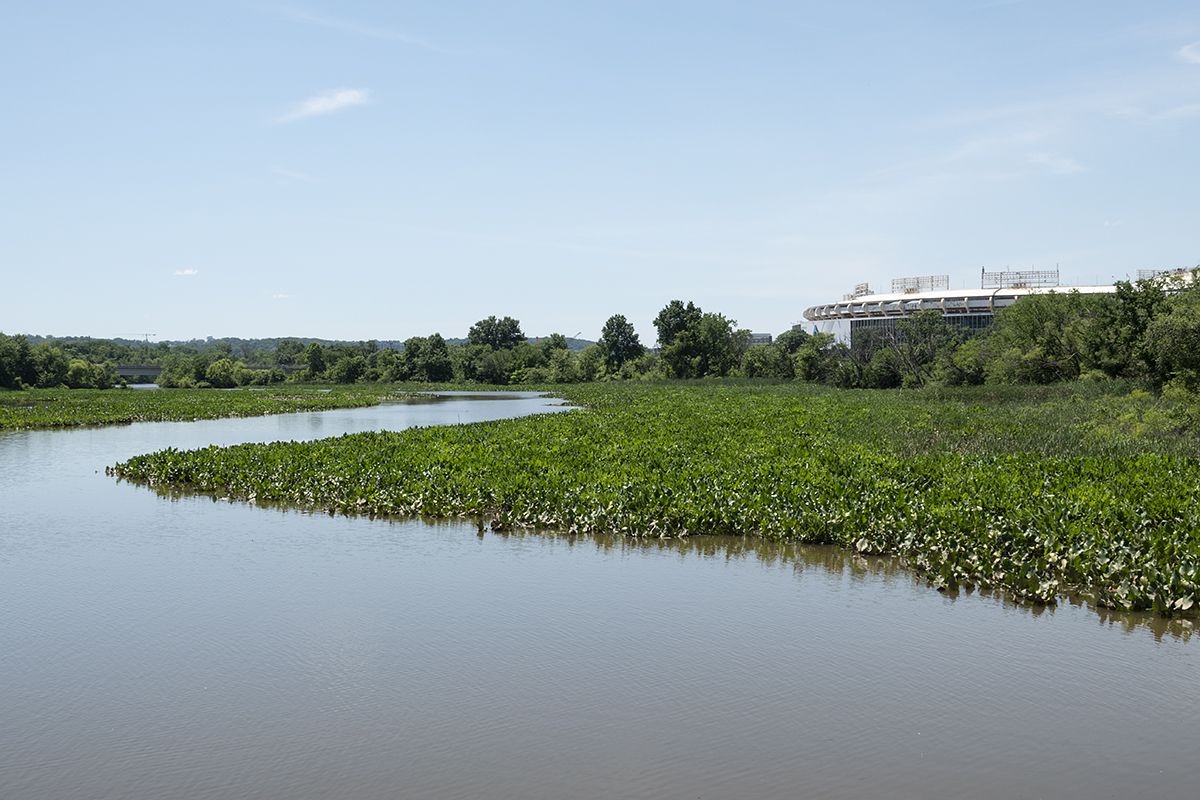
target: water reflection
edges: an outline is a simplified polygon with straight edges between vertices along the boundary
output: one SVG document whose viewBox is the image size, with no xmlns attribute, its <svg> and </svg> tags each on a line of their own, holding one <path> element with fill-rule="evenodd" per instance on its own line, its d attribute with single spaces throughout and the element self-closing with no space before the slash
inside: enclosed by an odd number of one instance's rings
<svg viewBox="0 0 1200 800">
<path fill-rule="evenodd" d="M 931 592 L 936 592 L 951 606 L 962 597 L 975 595 L 1010 606 L 1034 618 L 1054 615 L 1056 606 L 1032 603 L 999 589 L 964 584 L 956 589 L 934 584 L 909 567 L 905 559 L 893 556 L 866 555 L 833 546 L 774 541 L 756 536 L 631 537 L 619 534 L 580 534 L 547 529 L 502 528 L 494 531 L 484 517 L 469 519 L 480 537 L 490 535 L 516 539 L 530 537 L 559 541 L 570 547 L 585 545 L 607 555 L 671 552 L 683 560 L 690 558 L 736 560 L 752 559 L 764 566 L 788 566 L 799 577 L 812 570 L 828 575 L 841 575 L 853 582 L 900 578 Z M 1167 618 L 1148 612 L 1128 612 L 1095 606 L 1079 596 L 1065 595 L 1058 598 L 1059 603 L 1093 610 L 1105 624 L 1131 631 L 1140 628 L 1148 629 L 1158 641 L 1164 636 L 1189 641 L 1196 626 L 1192 618 Z M 152 492 L 170 503 L 200 498 L 268 509 L 275 513 L 293 513 L 359 517 L 351 511 L 335 511 L 258 499 L 246 500 L 211 491 L 174 486 L 149 486 L 117 477 L 114 481 Z M 361 516 L 400 523 L 419 521 L 429 524 L 462 525 L 461 518 L 378 516 L 373 513 Z M 418 405 L 428 401 L 416 400 Z"/>
<path fill-rule="evenodd" d="M 1007 606 L 1032 618 L 1053 617 L 1057 606 L 1029 603 L 1001 590 L 970 586 L 954 589 L 938 588 L 908 567 L 905 559 L 893 556 L 865 555 L 834 546 L 779 542 L 753 536 L 699 536 L 668 538 L 566 533 L 552 530 L 508 529 L 493 531 L 477 519 L 478 536 L 492 535 L 508 538 L 536 537 L 558 540 L 572 547 L 584 545 L 608 555 L 624 555 L 633 553 L 672 552 L 684 560 L 689 558 L 735 560 L 752 559 L 762 565 L 772 567 L 787 566 L 800 578 L 807 572 L 846 577 L 851 582 L 871 582 L 882 578 L 905 580 L 928 591 L 939 593 L 945 602 L 952 605 L 962 597 L 976 595 Z M 1185 641 L 1189 641 L 1197 625 L 1193 619 L 1167 618 L 1144 612 L 1126 612 L 1096 606 L 1077 596 L 1062 596 L 1058 602 L 1079 609 L 1091 609 L 1104 625 L 1130 632 L 1140 629 L 1148 630 L 1157 641 L 1166 636 Z"/>
</svg>

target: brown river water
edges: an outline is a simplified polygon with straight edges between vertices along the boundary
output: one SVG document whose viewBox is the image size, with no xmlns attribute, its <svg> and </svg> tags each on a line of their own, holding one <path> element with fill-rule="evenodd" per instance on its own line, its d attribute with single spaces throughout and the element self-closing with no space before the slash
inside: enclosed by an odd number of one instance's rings
<svg viewBox="0 0 1200 800">
<path fill-rule="evenodd" d="M 0 797 L 6 800 L 286 798 L 1185 798 L 1200 797 L 1200 643 L 1189 624 L 1133 615 L 1107 615 L 1073 603 L 1038 610 L 980 594 L 941 595 L 893 559 L 859 558 L 831 548 L 787 546 L 731 537 L 660 542 L 536 533 L 482 534 L 473 522 L 333 517 L 187 495 L 172 497 L 104 476 L 105 465 L 155 449 L 336 435 L 349 431 L 461 422 L 558 410 L 541 398 L 462 397 L 365 409 L 237 420 L 0 434 Z"/>
</svg>

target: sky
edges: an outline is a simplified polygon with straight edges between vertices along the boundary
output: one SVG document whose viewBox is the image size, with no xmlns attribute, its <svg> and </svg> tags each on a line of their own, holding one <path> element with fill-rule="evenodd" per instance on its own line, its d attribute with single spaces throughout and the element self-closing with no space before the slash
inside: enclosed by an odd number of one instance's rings
<svg viewBox="0 0 1200 800">
<path fill-rule="evenodd" d="M 0 333 L 166 339 L 291 336 L 395 340 L 437 332 L 455 338 L 487 315 L 516 317 L 530 337 L 556 332 L 595 340 L 610 315 L 626 315 L 647 345 L 654 342 L 653 318 L 673 298 L 693 302 L 752 331 L 779 334 L 802 320 L 806 307 L 839 299 L 861 282 L 885 292 L 892 278 L 948 274 L 953 287 L 978 285 L 980 269 L 1059 269 L 1064 283 L 1093 284 L 1200 263 L 1200 5 L 1193 0 L 1146 3 L 1079 1 L 772 2 L 767 0 L 499 0 L 468 2 L 311 2 L 6 0 L 0 20 Z"/>
</svg>

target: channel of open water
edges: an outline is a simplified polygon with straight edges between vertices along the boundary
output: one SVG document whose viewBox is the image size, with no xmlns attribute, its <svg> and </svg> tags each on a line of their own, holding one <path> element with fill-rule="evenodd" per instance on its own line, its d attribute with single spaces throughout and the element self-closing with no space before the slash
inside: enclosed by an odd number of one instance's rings
<svg viewBox="0 0 1200 800">
<path fill-rule="evenodd" d="M 778 546 L 747 538 L 644 541 L 536 533 L 481 534 L 473 523 L 327 516 L 187 495 L 174 498 L 104 476 L 105 465 L 154 449 L 337 435 L 350 431 L 462 422 L 559 410 L 542 398 L 451 397 L 356 410 L 217 421 L 0 434 L 0 796 L 8 800 L 305 798 L 1191 798 L 1200 787 L 1200 671 L 1190 626 L 1127 615 L 1107 616 L 1071 603 L 1039 610 L 980 595 L 942 596 L 892 559 L 860 559 L 830 548 Z"/>
</svg>

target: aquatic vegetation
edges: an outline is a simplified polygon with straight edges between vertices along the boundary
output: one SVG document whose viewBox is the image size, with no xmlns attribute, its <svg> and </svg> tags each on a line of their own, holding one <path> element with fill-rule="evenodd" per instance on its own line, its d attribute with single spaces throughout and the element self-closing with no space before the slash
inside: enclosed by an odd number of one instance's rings
<svg viewBox="0 0 1200 800">
<path fill-rule="evenodd" d="M 38 429 L 155 421 L 188 421 L 229 417 L 241 417 L 377 405 L 389 393 L 383 388 L 373 387 L 369 389 L 341 389 L 330 391 L 291 388 L 266 391 L 169 390 L 31 390 L 0 395 L 0 430 Z"/>
<path fill-rule="evenodd" d="M 1067 592 L 1089 595 L 1099 605 L 1130 610 L 1150 608 L 1167 615 L 1194 612 L 1200 580 L 1200 505 L 1193 490 L 1200 482 L 1200 460 L 1190 453 L 1195 444 L 1177 438 L 1132 440 L 1089 436 L 1093 402 L 1063 391 L 1028 402 L 978 391 L 886 393 L 840 392 L 805 386 L 666 386 L 594 385 L 575 387 L 561 394 L 589 408 L 577 412 L 442 428 L 356 434 L 323 440 L 162 451 L 115 465 L 114 474 L 160 487 L 192 487 L 226 497 L 361 514 L 461 515 L 491 521 L 492 528 L 527 527 L 665 537 L 731 533 L 839 545 L 864 554 L 898 554 L 940 586 L 972 585 L 1003 590 L 1020 599 L 1046 603 Z"/>
</svg>

